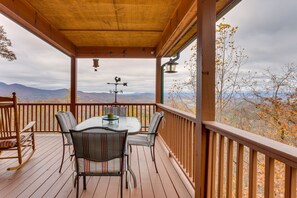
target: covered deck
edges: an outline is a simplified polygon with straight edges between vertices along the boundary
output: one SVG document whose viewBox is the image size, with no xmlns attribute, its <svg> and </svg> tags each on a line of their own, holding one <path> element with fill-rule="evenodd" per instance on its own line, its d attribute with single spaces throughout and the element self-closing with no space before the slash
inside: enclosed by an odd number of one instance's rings
<svg viewBox="0 0 297 198">
<path fill-rule="evenodd" d="M 146 148 L 139 147 L 132 152 L 132 169 L 136 172 L 138 185 L 137 189 L 125 190 L 124 197 L 189 197 L 194 196 L 198 198 L 211 197 L 258 197 L 259 191 L 266 197 L 274 197 L 275 164 L 281 162 L 285 169 L 283 198 L 297 198 L 297 149 L 215 121 L 215 22 L 241 0 L 170 0 L 136 1 L 132 0 L 118 1 L 78 1 L 0 0 L 0 11 L 5 15 L 70 57 L 71 79 L 71 88 L 70 103 L 58 104 L 19 104 L 21 124 L 31 120 L 37 120 L 35 130 L 43 132 L 55 132 L 59 131 L 54 115 L 59 110 L 70 110 L 80 122 L 90 117 L 101 115 L 103 106 L 112 104 L 85 104 L 77 103 L 77 58 L 154 58 L 156 62 L 156 98 L 153 104 L 121 104 L 129 107 L 129 116 L 139 117 L 144 129 L 154 111 L 164 111 L 167 124 L 159 131 L 160 135 L 157 142 L 157 163 L 160 173 L 156 174 Z M 71 163 L 66 158 L 62 174 L 58 173 L 60 155 L 62 147 L 60 135 L 37 135 L 37 150 L 30 162 L 17 171 L 5 171 L 12 161 L 0 160 L 0 195 L 4 197 L 75 197 L 75 192 L 73 187 Z M 197 37 L 196 116 L 173 109 L 162 104 L 162 96 L 163 66 L 160 58 L 174 56 Z M 118 178 L 93 177 L 88 179 L 87 188 L 81 195 L 87 197 L 117 197 L 119 193 Z M 261 190 L 258 184 L 259 171 L 260 167 L 265 171 Z M 259 164 L 258 155 L 262 155 L 265 163 Z M 163 150 L 163 146 L 169 150 Z"/>
</svg>

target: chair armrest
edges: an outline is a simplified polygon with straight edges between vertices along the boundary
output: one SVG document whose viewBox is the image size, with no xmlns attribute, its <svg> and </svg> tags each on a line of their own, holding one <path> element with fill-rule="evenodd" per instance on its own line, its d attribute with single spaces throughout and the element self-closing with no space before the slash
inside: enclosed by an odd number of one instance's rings
<svg viewBox="0 0 297 198">
<path fill-rule="evenodd" d="M 147 134 L 149 132 L 138 132 L 138 134 Z"/>
<path fill-rule="evenodd" d="M 36 121 L 31 121 L 30 123 L 25 126 L 25 128 L 20 131 L 20 133 L 24 132 L 30 129 L 35 125 Z"/>
<path fill-rule="evenodd" d="M 140 132 L 137 134 L 145 134 L 149 135 L 151 134 L 155 134 L 157 133 L 152 133 L 144 132 Z"/>
</svg>

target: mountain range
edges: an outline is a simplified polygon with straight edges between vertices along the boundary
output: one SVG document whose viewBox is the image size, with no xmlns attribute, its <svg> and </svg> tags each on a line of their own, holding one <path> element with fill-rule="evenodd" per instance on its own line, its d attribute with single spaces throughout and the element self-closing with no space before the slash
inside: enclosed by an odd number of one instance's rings
<svg viewBox="0 0 297 198">
<path fill-rule="evenodd" d="M 12 92 L 16 92 L 19 102 L 69 102 L 69 90 L 67 89 L 48 90 L 35 88 L 26 86 L 21 84 L 7 84 L 0 81 L 0 96 L 11 96 Z M 89 93 L 81 91 L 77 91 L 78 98 L 78 102 L 93 102 L 106 103 L 110 103 L 114 102 L 114 94 L 106 93 Z M 118 102 L 140 102 L 138 103 L 154 102 L 155 98 L 155 95 L 151 93 L 135 93 L 133 94 L 118 94 Z"/>
</svg>

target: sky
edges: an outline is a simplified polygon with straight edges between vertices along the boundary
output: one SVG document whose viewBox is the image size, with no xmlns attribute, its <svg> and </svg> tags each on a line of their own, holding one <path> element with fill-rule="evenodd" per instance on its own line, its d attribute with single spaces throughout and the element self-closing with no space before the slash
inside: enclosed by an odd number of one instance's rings
<svg viewBox="0 0 297 198">
<path fill-rule="evenodd" d="M 265 68 L 269 67 L 273 70 L 280 71 L 280 67 L 289 63 L 297 63 L 297 40 L 296 36 L 297 32 L 297 25 L 296 21 L 297 17 L 297 0 L 242 0 L 238 5 L 225 16 L 226 22 L 230 23 L 231 25 L 239 27 L 235 40 L 238 44 L 244 48 L 248 57 L 248 61 L 242 69 L 262 72 Z"/>
<path fill-rule="evenodd" d="M 242 0 L 238 5 L 225 15 L 225 21 L 233 26 L 238 26 L 239 28 L 235 38 L 237 44 L 244 48 L 248 57 L 248 61 L 242 68 L 243 71 L 251 71 L 263 72 L 265 68 L 269 67 L 273 70 L 278 71 L 280 67 L 288 63 L 297 63 L 297 24 L 296 22 L 297 14 L 296 10 L 297 6 L 297 0 Z M 70 88 L 70 58 L 5 17 L 0 14 L 0 25 L 3 25 L 8 37 L 13 43 L 12 49 L 16 54 L 18 60 L 10 62 L 0 58 L 0 82 L 11 84 L 18 83 L 37 88 L 54 90 L 53 89 Z M 92 59 L 78 59 L 78 90 L 90 92 L 107 92 L 114 88 L 106 83 L 113 82 L 115 76 L 120 76 L 123 82 L 128 82 L 128 87 L 120 87 L 125 93 L 142 92 L 155 92 L 155 59 L 100 59 L 98 72 L 94 72 Z M 172 83 L 173 79 L 181 80 L 187 78 L 187 71 L 183 68 L 185 60 L 189 59 L 191 52 L 189 47 L 182 52 L 177 69 L 179 73 L 173 74 L 165 74 L 165 91 Z M 162 59 L 163 63 L 169 59 Z"/>
</svg>

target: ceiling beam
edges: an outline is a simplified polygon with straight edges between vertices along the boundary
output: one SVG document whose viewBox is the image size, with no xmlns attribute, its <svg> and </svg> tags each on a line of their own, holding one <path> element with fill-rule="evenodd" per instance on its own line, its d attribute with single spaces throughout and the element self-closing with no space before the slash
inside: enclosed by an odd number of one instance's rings
<svg viewBox="0 0 297 198">
<path fill-rule="evenodd" d="M 23 0 L 1 0 L 0 5 L 0 12 L 37 36 L 58 49 L 64 53 L 70 56 L 76 56 L 76 50 L 74 44 L 69 40 L 62 34 L 52 26 L 29 4 Z"/>
<path fill-rule="evenodd" d="M 116 30 L 100 29 L 59 29 L 59 31 L 64 32 L 70 32 L 68 31 L 73 32 L 137 32 L 141 33 L 144 32 L 161 33 L 164 31 L 160 30 L 130 30 L 132 29 L 127 30 L 121 29 L 123 30 Z"/>
<path fill-rule="evenodd" d="M 154 58 L 156 57 L 155 52 L 156 48 L 144 47 L 145 48 L 139 47 L 77 47 L 77 58 Z"/>
<path fill-rule="evenodd" d="M 195 22 L 197 18 L 196 14 L 197 10 L 197 1 L 195 0 L 183 0 L 178 7 L 173 15 L 173 16 L 167 25 L 162 35 L 162 37 L 157 47 L 156 54 L 158 56 L 166 56 L 167 52 L 171 50 L 170 49 L 174 47 L 174 46 Z"/>
</svg>

